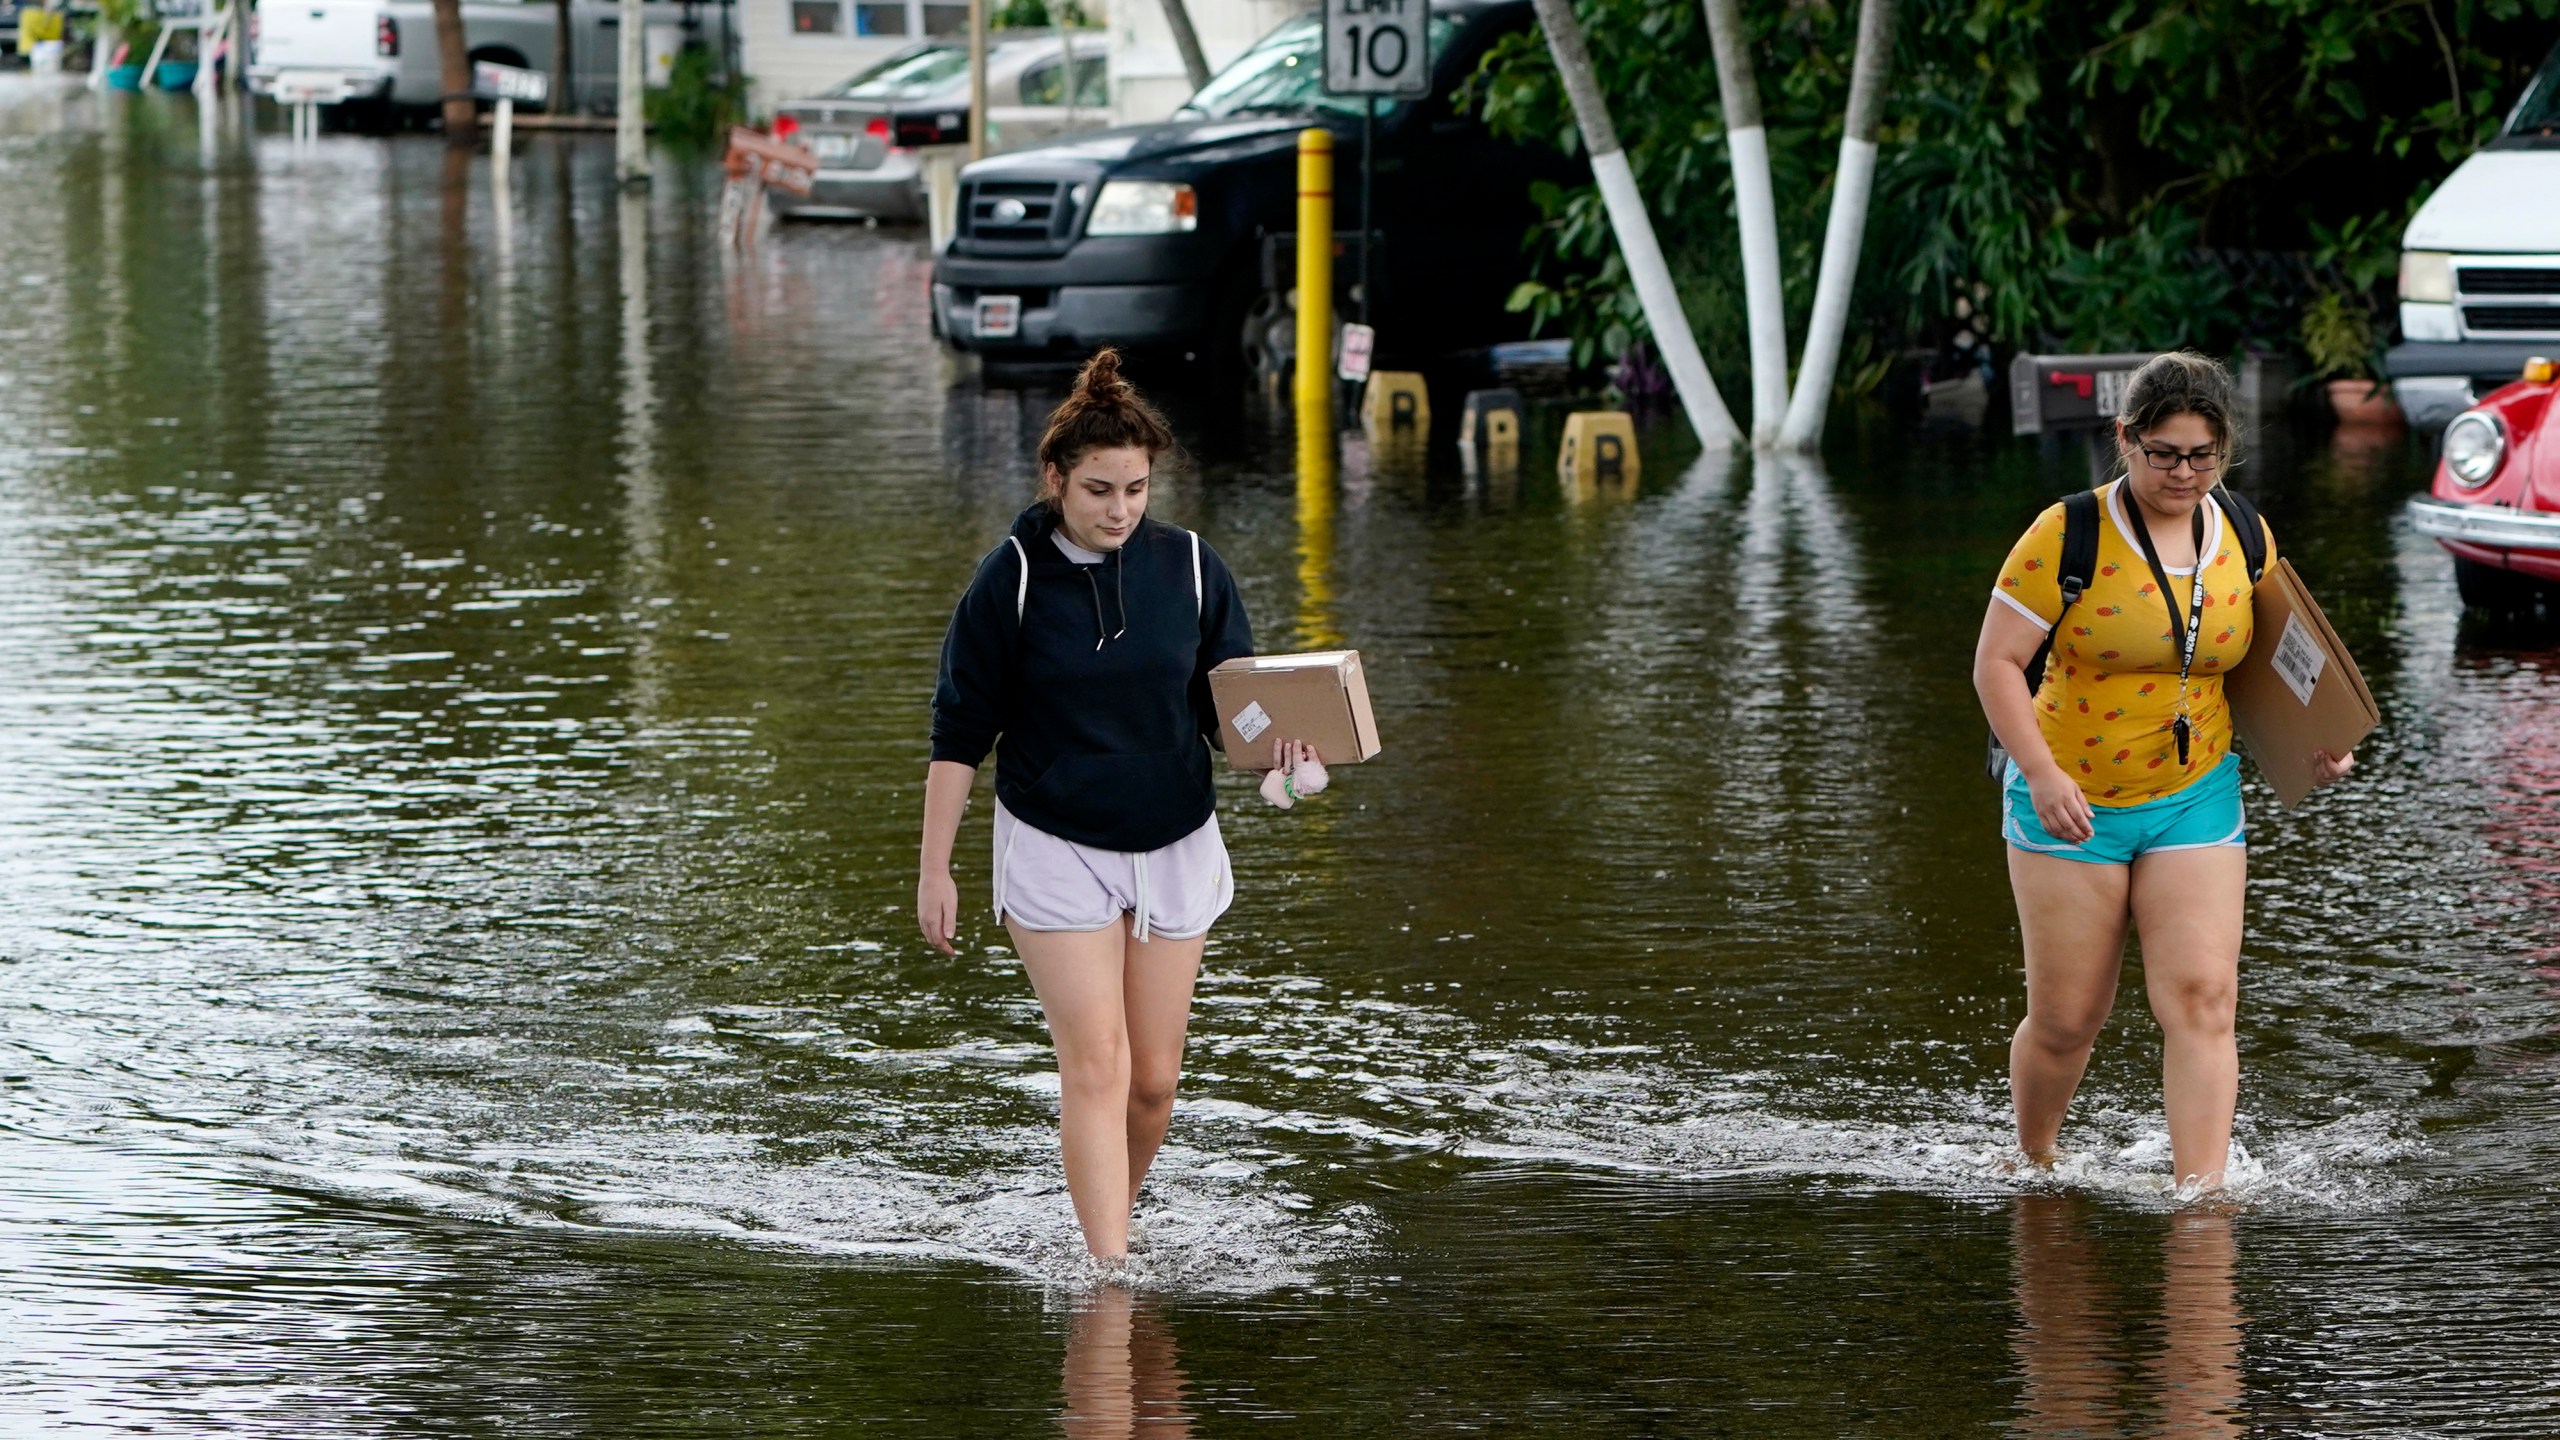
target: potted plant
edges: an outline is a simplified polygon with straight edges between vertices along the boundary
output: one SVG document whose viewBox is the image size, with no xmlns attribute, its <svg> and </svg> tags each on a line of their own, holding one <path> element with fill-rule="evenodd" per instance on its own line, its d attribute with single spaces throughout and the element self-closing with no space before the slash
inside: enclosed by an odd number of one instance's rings
<svg viewBox="0 0 2560 1440">
<path fill-rule="evenodd" d="M 2375 377 L 2376 326 L 2365 298 L 2339 289 L 2321 292 L 2304 311 L 2299 335 L 2314 374 L 2325 382 L 2330 406 L 2341 424 L 2386 425 L 2402 423 L 2402 413 L 2385 385 Z"/>
</svg>

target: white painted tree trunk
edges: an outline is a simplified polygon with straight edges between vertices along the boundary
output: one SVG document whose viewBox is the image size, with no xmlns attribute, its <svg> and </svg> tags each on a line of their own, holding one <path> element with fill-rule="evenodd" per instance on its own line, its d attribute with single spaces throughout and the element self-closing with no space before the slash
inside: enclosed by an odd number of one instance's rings
<svg viewBox="0 0 2560 1440">
<path fill-rule="evenodd" d="M 1801 452 L 1818 451 L 1842 347 L 1850 297 L 1854 288 L 1869 209 L 1877 147 L 1875 143 L 1884 77 L 1890 62 L 1896 0 L 1863 0 L 1843 140 L 1814 302 L 1802 362 L 1779 438 L 1780 447 Z"/>
<path fill-rule="evenodd" d="M 1681 305 L 1649 217 L 1596 82 L 1580 23 L 1569 0 L 1535 0 L 1535 8 L 1583 137 L 1614 236 L 1625 261 L 1647 323 L 1697 438 L 1710 449 L 1734 444 L 1741 435 L 1707 369 Z"/>
<path fill-rule="evenodd" d="M 1183 63 L 1187 80 L 1194 92 L 1205 86 L 1211 77 L 1202 47 L 1184 0 L 1162 0 L 1164 15 Z"/>
<path fill-rule="evenodd" d="M 1751 437 L 1756 448 L 1775 444 L 1788 403 L 1788 356 L 1783 291 L 1765 127 L 1738 0 L 1704 0 L 1714 54 L 1734 182 L 1751 357 L 1753 409 Z"/>
<path fill-rule="evenodd" d="M 645 135 L 645 22 L 641 0 L 619 0 L 616 136 L 616 172 L 620 183 L 629 184 L 648 179 L 650 172 Z"/>
</svg>

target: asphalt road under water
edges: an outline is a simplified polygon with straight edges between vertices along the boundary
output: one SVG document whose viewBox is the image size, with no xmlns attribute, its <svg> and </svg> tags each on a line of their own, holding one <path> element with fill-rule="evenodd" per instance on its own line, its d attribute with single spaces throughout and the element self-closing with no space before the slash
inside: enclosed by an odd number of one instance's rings
<svg viewBox="0 0 2560 1440">
<path fill-rule="evenodd" d="M 1054 1083 L 1034 1002 L 984 912 L 984 794 L 963 834 L 964 958 L 926 952 L 910 919 L 927 694 L 950 601 L 1028 490 L 1031 446 L 1062 378 L 987 380 L 942 361 L 925 329 L 926 257 L 909 233 L 792 227 L 743 260 L 714 243 L 714 172 L 671 162 L 645 196 L 616 195 L 606 140 L 533 138 L 502 225 L 482 168 L 422 139 L 244 140 L 173 100 L 98 104 L 15 83 L 0 95 L 0 1330 L 0 1425 L 65 1433 L 1207 1435 L 2550 1434 L 2560 1423 L 2552 1171 L 2560 1094 L 2560 649 L 2462 627 L 2444 559 L 2396 518 L 2426 463 L 2416 442 L 2276 432 L 2240 475 L 2362 659 L 2387 716 L 2351 785 L 2285 813 L 2255 781 L 2239 1186 L 2229 1207 L 2175 1208 L 2137 966 L 2082 1097 L 2058 1185 L 2005 1174 L 2005 1039 L 2021 1008 L 2015 937 L 1966 663 L 1995 564 L 2028 516 L 2086 473 L 2076 451 L 1844 421 L 1824 467 L 1695 461 L 1657 432 L 1639 491 L 1570 498 L 1539 465 L 1508 486 L 1354 454 L 1339 485 L 1301 493 L 1279 418 L 1170 396 L 1201 465 L 1157 497 L 1235 566 L 1267 650 L 1341 641 L 1368 655 L 1388 753 L 1287 816 L 1226 790 L 1241 894 L 1212 942 L 1174 1135 L 1142 1207 L 1140 1292 L 1092 1287 L 1054 1161 Z"/>
</svg>

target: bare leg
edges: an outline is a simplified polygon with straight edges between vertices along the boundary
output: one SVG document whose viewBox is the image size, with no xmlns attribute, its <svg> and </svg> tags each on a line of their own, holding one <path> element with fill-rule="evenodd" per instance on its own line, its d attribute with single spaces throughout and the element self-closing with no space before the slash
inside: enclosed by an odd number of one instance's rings
<svg viewBox="0 0 2560 1440">
<path fill-rule="evenodd" d="M 1126 1118 L 1129 1189 L 1132 1203 L 1166 1135 L 1180 1071 L 1191 1002 L 1206 936 L 1181 941 L 1157 937 L 1141 945 L 1132 932 L 1124 947 L 1123 987 L 1126 1031 L 1130 1048 L 1130 1080 Z"/>
<path fill-rule="evenodd" d="M 2090 864 L 2010 848 L 2009 867 L 2021 921 L 2026 970 L 2027 1012 L 2012 1040 L 2010 1074 L 2020 1148 L 2033 1160 L 2049 1164 L 2066 1109 L 2084 1074 L 2096 1036 L 2110 1012 L 2121 969 L 2127 918 L 2128 870 L 2124 867 Z"/>
<path fill-rule="evenodd" d="M 2132 866 L 2131 909 L 2140 934 L 2147 994 L 2164 1034 L 2163 1077 L 2166 1110 L 2177 1181 L 2216 1189 L 2224 1183 L 2238 1082 L 2235 1019 L 2246 871 L 2246 850 L 2236 846 L 2159 852 L 2142 857 Z"/>
<path fill-rule="evenodd" d="M 1130 1090 L 1130 1045 L 1122 994 L 1124 928 L 1118 923 L 1090 932 L 1042 933 L 1007 924 L 1043 1008 L 1060 1064 L 1062 1152 L 1070 1192 L 1090 1253 L 1105 1259 L 1125 1257 L 1131 1196 L 1127 1118 Z"/>
</svg>

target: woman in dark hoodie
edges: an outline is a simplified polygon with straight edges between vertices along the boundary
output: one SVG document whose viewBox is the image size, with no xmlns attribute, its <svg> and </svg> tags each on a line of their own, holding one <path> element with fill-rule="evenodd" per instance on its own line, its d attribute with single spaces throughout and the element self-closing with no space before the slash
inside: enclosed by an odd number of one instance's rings
<svg viewBox="0 0 2560 1440">
<path fill-rule="evenodd" d="M 1106 1260 L 1125 1256 L 1133 1199 L 1167 1131 L 1194 983 L 1209 928 L 1232 900 L 1232 876 L 1216 819 L 1210 750 L 1219 732 L 1206 677 L 1217 663 L 1254 652 L 1243 602 L 1223 561 L 1194 534 L 1146 516 L 1152 471 L 1175 443 L 1161 416 L 1120 376 L 1118 355 L 1106 348 L 1088 363 L 1040 441 L 1041 494 L 978 567 L 947 632 L 934 704 L 918 894 L 918 920 L 928 942 L 950 955 L 959 903 L 949 861 L 977 764 L 997 748 L 994 901 L 1041 1002 L 1059 1058 L 1065 1174 L 1089 1251 Z"/>
</svg>

